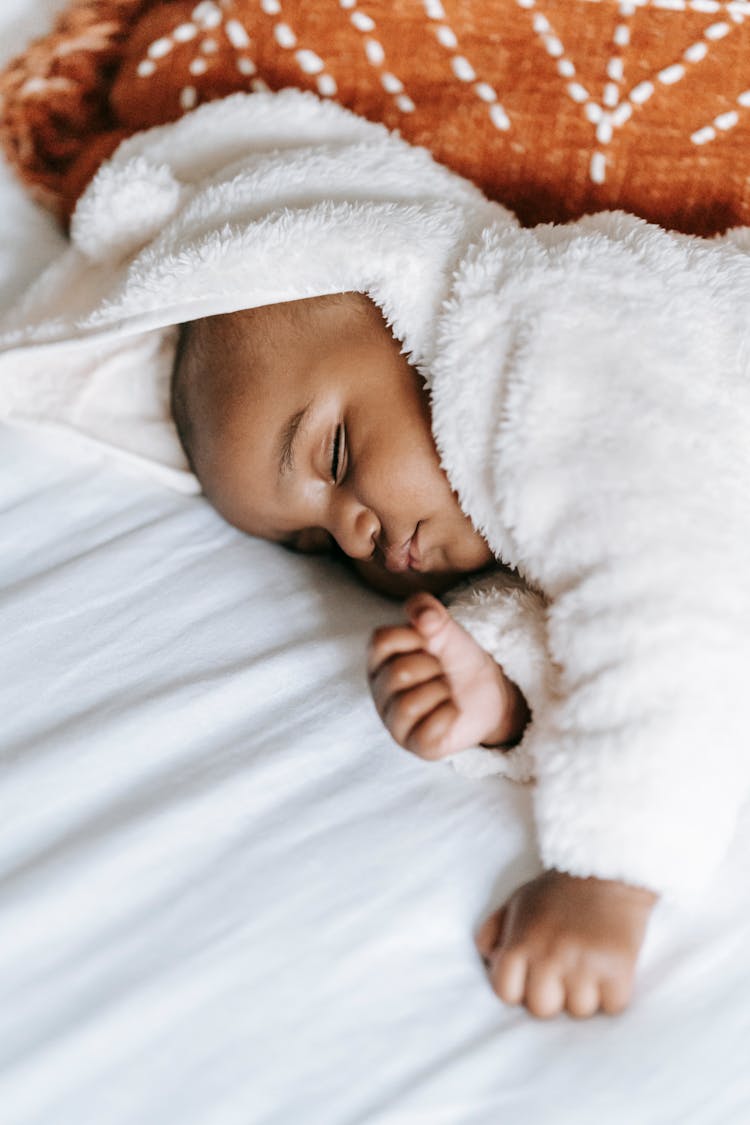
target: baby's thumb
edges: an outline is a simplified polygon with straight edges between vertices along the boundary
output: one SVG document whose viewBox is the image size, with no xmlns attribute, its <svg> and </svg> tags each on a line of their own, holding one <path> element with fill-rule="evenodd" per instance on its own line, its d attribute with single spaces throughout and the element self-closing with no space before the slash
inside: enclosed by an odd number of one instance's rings
<svg viewBox="0 0 750 1125">
<path fill-rule="evenodd" d="M 408 600 L 405 607 L 411 624 L 423 640 L 425 649 L 440 660 L 446 675 L 466 674 L 469 669 L 476 669 L 478 656 L 483 659 L 487 656 L 467 631 L 453 619 L 441 602 L 427 592 L 421 592 Z"/>
<path fill-rule="evenodd" d="M 475 945 L 483 960 L 488 964 L 494 951 L 501 943 L 507 907 L 503 906 L 485 920 L 475 937 Z"/>
<path fill-rule="evenodd" d="M 431 594 L 425 592 L 421 592 L 409 598 L 405 604 L 405 610 L 411 624 L 425 641 L 434 638 L 451 619 L 447 611 L 440 601 Z"/>
</svg>

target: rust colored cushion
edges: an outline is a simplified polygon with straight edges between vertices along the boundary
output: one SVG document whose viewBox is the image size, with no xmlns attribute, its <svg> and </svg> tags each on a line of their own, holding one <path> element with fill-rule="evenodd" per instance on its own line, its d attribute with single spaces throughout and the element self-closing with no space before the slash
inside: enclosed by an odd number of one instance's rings
<svg viewBox="0 0 750 1125">
<path fill-rule="evenodd" d="M 516 211 L 525 223 L 567 219 L 589 211 L 621 207 L 672 228 L 706 234 L 750 221 L 750 4 L 744 0 L 326 0 L 171 0 L 78 0 L 67 8 L 55 30 L 12 63 L 0 78 L 2 141 L 24 179 L 50 205 L 65 217 L 98 164 L 123 137 L 139 129 L 172 120 L 201 102 L 239 90 L 293 85 L 315 91 L 400 131 Z"/>
</svg>

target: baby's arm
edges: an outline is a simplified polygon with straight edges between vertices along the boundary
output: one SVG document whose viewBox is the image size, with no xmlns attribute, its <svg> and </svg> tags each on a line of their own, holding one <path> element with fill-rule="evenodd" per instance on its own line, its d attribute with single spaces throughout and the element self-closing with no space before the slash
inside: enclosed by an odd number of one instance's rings
<svg viewBox="0 0 750 1125">
<path fill-rule="evenodd" d="M 577 1017 L 619 1012 L 629 1003 L 636 962 L 655 895 L 649 891 L 612 880 L 581 878 L 551 870 L 517 889 L 503 907 L 483 924 L 476 943 L 487 965 L 493 988 L 507 1004 L 524 1004 L 532 1014 L 544 1018 L 566 1011 Z M 380 629 L 372 636 L 368 664 L 371 689 L 378 712 L 396 741 L 421 757 L 433 759 L 453 754 L 477 742 L 509 745 L 521 738 L 530 715 L 524 696 L 489 654 L 430 595 L 421 594 L 407 602 L 408 625 Z"/>
</svg>

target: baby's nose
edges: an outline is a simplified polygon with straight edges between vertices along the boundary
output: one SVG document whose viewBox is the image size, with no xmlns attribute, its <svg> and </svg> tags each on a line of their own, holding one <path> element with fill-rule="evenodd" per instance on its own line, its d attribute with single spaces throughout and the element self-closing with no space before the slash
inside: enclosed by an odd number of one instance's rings
<svg viewBox="0 0 750 1125">
<path fill-rule="evenodd" d="M 380 532 L 380 524 L 378 518 L 372 510 L 355 502 L 341 521 L 341 526 L 334 535 L 343 552 L 351 558 L 365 560 L 370 558 L 374 553 L 378 536 Z"/>
</svg>

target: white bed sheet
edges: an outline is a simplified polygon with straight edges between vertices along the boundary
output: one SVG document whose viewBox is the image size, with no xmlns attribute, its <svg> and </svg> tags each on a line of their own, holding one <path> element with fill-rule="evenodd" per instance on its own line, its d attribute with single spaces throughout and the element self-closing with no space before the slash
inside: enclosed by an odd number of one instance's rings
<svg viewBox="0 0 750 1125">
<path fill-rule="evenodd" d="M 499 780 L 466 782 L 444 766 L 425 766 L 391 745 L 368 703 L 362 653 L 370 629 L 398 612 L 321 561 L 299 559 L 233 532 L 201 500 L 174 495 L 58 435 L 0 427 L 0 625 L 3 641 L 0 753 L 0 1120 L 3 1125 L 486 1125 L 619 1125 L 746 1125 L 750 1116 L 750 815 L 744 816 L 735 845 L 709 896 L 691 908 L 658 908 L 646 942 L 635 1004 L 621 1018 L 541 1023 L 501 1006 L 490 991 L 470 936 L 489 908 L 536 869 L 529 791 Z M 0 173 L 0 291 L 7 300 L 59 246 L 59 236 L 1 168 Z M 44 25 L 55 4 L 5 0 L 0 21 L 3 55 Z"/>
</svg>

